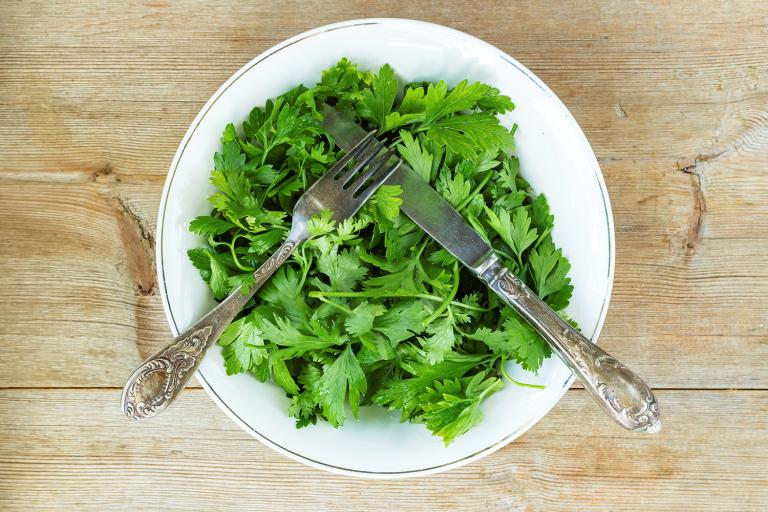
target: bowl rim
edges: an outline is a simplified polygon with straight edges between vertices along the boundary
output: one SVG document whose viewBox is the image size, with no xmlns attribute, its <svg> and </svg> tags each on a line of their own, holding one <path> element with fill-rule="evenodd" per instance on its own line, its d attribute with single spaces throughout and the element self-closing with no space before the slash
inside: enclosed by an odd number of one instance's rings
<svg viewBox="0 0 768 512">
<path fill-rule="evenodd" d="M 203 119 L 226 90 L 253 67 L 287 47 L 316 35 L 340 29 L 370 25 L 387 25 L 418 26 L 431 30 L 443 31 L 451 35 L 467 39 L 495 53 L 504 61 L 518 70 L 536 85 L 557 107 L 579 135 L 594 160 L 595 176 L 602 197 L 608 231 L 608 253 L 609 260 L 606 292 L 592 339 L 596 344 L 603 326 L 612 294 L 615 266 L 615 235 L 611 204 L 600 166 L 585 134 L 565 105 L 550 88 L 522 64 L 498 48 L 468 33 L 439 24 L 418 20 L 399 18 L 362 18 L 342 21 L 317 27 L 298 34 L 275 45 L 250 60 L 227 79 L 208 100 L 197 114 L 180 143 L 170 165 L 161 196 L 156 227 L 156 270 L 164 312 L 174 337 L 180 333 L 169 302 L 164 273 L 163 242 L 163 230 L 169 191 L 182 156 L 192 136 Z M 477 460 L 503 447 L 524 433 L 539 421 L 560 401 L 575 379 L 572 374 L 564 381 L 555 400 L 515 431 L 486 447 L 471 454 L 452 461 L 434 466 L 403 471 L 369 471 L 342 467 L 309 458 L 276 443 L 259 432 L 236 413 L 218 394 L 199 369 L 195 376 L 207 393 L 234 423 L 270 448 L 292 459 L 310 466 L 337 474 L 373 479 L 390 479 L 429 475 L 459 467 Z"/>
</svg>

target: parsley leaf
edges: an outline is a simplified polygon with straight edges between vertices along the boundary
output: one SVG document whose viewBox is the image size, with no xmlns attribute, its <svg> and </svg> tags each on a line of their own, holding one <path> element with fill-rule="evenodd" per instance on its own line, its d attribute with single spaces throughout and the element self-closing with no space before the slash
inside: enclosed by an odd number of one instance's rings
<svg viewBox="0 0 768 512">
<path fill-rule="evenodd" d="M 529 266 L 538 296 L 551 304 L 552 308 L 557 310 L 562 309 L 570 296 L 572 289 L 570 285 L 570 279 L 567 275 L 570 269 L 570 264 L 559 249 L 555 249 L 553 243 L 543 243 L 531 251 L 529 259 Z M 559 294 L 553 297 L 555 293 Z"/>
<path fill-rule="evenodd" d="M 479 152 L 488 151 L 508 151 L 514 147 L 514 140 L 512 134 L 499 124 L 495 117 L 488 113 L 474 113 L 466 115 L 446 118 L 431 124 L 427 132 L 427 137 L 440 146 L 444 146 L 454 152 L 463 156 L 473 156 Z"/>
<path fill-rule="evenodd" d="M 324 416 L 332 425 L 337 426 L 343 424 L 346 416 L 345 408 L 348 394 L 350 406 L 353 414 L 357 418 L 359 400 L 366 394 L 367 382 L 364 374 L 351 348 L 347 346 L 343 353 L 324 372 L 317 382 L 313 390 L 314 398 L 322 408 Z"/>
<path fill-rule="evenodd" d="M 361 265 L 361 262 L 357 252 L 349 249 L 342 249 L 341 251 L 333 249 L 317 258 L 317 270 L 329 278 L 330 284 L 332 289 L 340 291 L 349 291 L 365 276 L 368 271 L 366 267 Z"/>
<path fill-rule="evenodd" d="M 374 206 L 381 219 L 390 221 L 395 219 L 399 215 L 402 199 L 399 197 L 402 191 L 400 185 L 381 185 L 377 190 L 369 201 Z"/>
<path fill-rule="evenodd" d="M 345 320 L 345 326 L 348 333 L 354 336 L 361 336 L 371 331 L 373 327 L 374 319 L 382 314 L 387 310 L 384 306 L 377 304 L 369 304 L 365 301 L 358 305 Z"/>
<path fill-rule="evenodd" d="M 374 329 L 383 334 L 393 343 L 399 343 L 420 334 L 424 330 L 423 321 L 427 318 L 427 313 L 422 302 L 415 300 L 406 300 L 398 303 L 376 319 L 374 323 Z"/>
<path fill-rule="evenodd" d="M 231 222 L 220 218 L 209 216 L 198 216 L 189 224 L 189 230 L 194 233 L 204 236 L 213 236 L 222 234 L 237 226 Z"/>
<path fill-rule="evenodd" d="M 394 71 L 387 63 L 379 69 L 379 73 L 375 75 L 371 83 L 371 87 L 362 91 L 361 95 L 361 99 L 358 109 L 360 116 L 373 122 L 382 129 L 386 127 L 386 117 L 391 112 L 398 89 L 398 83 L 394 76 Z"/>
<path fill-rule="evenodd" d="M 550 213 L 548 202 L 544 194 L 540 194 L 534 198 L 531 204 L 531 222 L 533 227 L 537 230 L 540 235 L 540 238 L 549 234 L 554 225 L 554 218 Z"/>
<path fill-rule="evenodd" d="M 216 299 L 221 300 L 229 293 L 228 276 L 227 270 L 218 257 L 212 252 L 208 252 L 210 264 L 210 274 L 209 285 L 213 294 Z"/>
<path fill-rule="evenodd" d="M 419 418 L 437 436 L 442 437 L 445 445 L 449 445 L 457 437 L 465 433 L 482 420 L 482 414 L 479 407 L 483 399 L 502 388 L 503 384 L 499 378 L 495 377 L 486 378 L 485 372 L 481 372 L 471 377 L 466 377 L 459 379 L 447 379 L 435 382 L 433 387 L 428 388 L 420 398 L 423 411 Z"/>
<path fill-rule="evenodd" d="M 431 176 L 433 157 L 430 153 L 422 149 L 418 140 L 414 138 L 412 134 L 404 129 L 399 132 L 402 144 L 397 146 L 399 152 L 404 159 L 416 173 L 420 175 L 425 181 L 429 182 Z"/>
<path fill-rule="evenodd" d="M 514 252 L 520 262 L 523 253 L 537 238 L 537 233 L 535 229 L 529 229 L 531 222 L 526 209 L 524 208 L 517 208 L 512 218 L 506 210 L 501 210 L 498 216 L 490 209 L 486 207 L 485 210 L 488 217 L 490 226 Z"/>
<path fill-rule="evenodd" d="M 506 315 L 507 317 L 503 324 L 505 334 L 509 336 L 507 339 L 512 349 L 511 352 L 517 362 L 521 364 L 526 370 L 533 371 L 537 371 L 541 366 L 543 360 L 551 355 L 551 348 L 535 331 L 532 327 L 523 320 L 516 314 L 510 312 Z"/>
<path fill-rule="evenodd" d="M 470 109 L 474 107 L 480 99 L 484 97 L 488 92 L 489 86 L 479 83 L 480 82 L 469 85 L 467 80 L 462 81 L 449 91 L 446 83 L 442 80 L 435 84 L 430 84 L 424 97 L 425 112 L 425 116 L 422 127 L 430 126 L 449 115 L 458 112 Z"/>
<path fill-rule="evenodd" d="M 525 322 L 515 313 L 505 309 L 505 317 L 502 330 L 493 330 L 482 326 L 468 337 L 484 342 L 495 354 L 508 356 L 520 363 L 526 370 L 535 371 L 539 369 L 544 358 L 551 356 L 551 350 L 546 342 Z"/>
<path fill-rule="evenodd" d="M 447 173 L 442 173 L 439 177 L 436 184 L 436 189 L 452 206 L 456 207 L 467 199 L 471 192 L 472 186 L 472 182 L 464 178 L 462 174 L 457 174 L 451 178 Z"/>
<path fill-rule="evenodd" d="M 407 372 L 414 376 L 407 378 L 394 378 L 386 380 L 382 387 L 373 397 L 374 402 L 389 409 L 400 411 L 402 420 L 408 420 L 416 413 L 420 403 L 420 395 L 437 380 L 460 377 L 483 361 L 484 357 L 451 353 L 441 362 L 431 366 L 427 361 L 418 359 L 405 361 L 401 364 Z"/>
<path fill-rule="evenodd" d="M 427 360 L 431 364 L 435 364 L 444 360 L 446 354 L 450 352 L 455 342 L 455 336 L 453 326 L 448 318 L 444 317 L 440 321 L 430 324 L 427 328 L 428 336 L 421 341 L 423 345 Z"/>
<path fill-rule="evenodd" d="M 218 344 L 225 348 L 223 352 L 227 374 L 235 374 L 250 370 L 254 366 L 259 364 L 267 353 L 263 340 L 259 335 L 259 331 L 253 319 L 249 315 L 233 322 L 224 330 L 218 340 Z"/>
<path fill-rule="evenodd" d="M 270 358 L 270 362 L 273 370 L 273 377 L 276 384 L 281 387 L 290 395 L 295 395 L 299 394 L 299 389 L 288 368 L 284 360 L 279 352 L 273 352 Z"/>
</svg>

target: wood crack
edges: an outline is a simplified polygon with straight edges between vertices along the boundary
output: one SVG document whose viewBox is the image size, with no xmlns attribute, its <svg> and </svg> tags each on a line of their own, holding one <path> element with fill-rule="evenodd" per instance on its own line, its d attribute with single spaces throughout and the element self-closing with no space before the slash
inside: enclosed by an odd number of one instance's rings
<svg viewBox="0 0 768 512">
<path fill-rule="evenodd" d="M 125 265 L 128 276 L 134 284 L 134 290 L 138 296 L 156 295 L 158 291 L 154 260 L 155 239 L 151 229 L 126 201 L 117 194 L 112 199 L 116 207 L 116 218 L 119 234 L 125 253 Z"/>
<path fill-rule="evenodd" d="M 678 171 L 690 174 L 694 174 L 699 172 L 697 169 L 699 164 L 712 161 L 726 154 L 735 149 L 736 148 L 727 148 L 718 152 L 706 154 L 700 154 L 695 157 L 692 164 L 688 165 L 684 167 L 680 167 L 679 161 L 677 167 Z"/>
<path fill-rule="evenodd" d="M 687 232 L 683 240 L 682 247 L 685 252 L 686 256 L 692 256 L 695 252 L 698 245 L 703 237 L 703 228 L 706 211 L 706 199 L 703 189 L 701 173 L 696 164 L 694 164 L 683 168 L 679 168 L 680 171 L 690 176 L 693 201 L 692 211 Z"/>
<path fill-rule="evenodd" d="M 692 256 L 703 237 L 703 229 L 707 208 L 702 176 L 702 163 L 711 162 L 734 150 L 736 148 L 730 147 L 720 151 L 709 153 L 704 153 L 696 155 L 692 164 L 682 167 L 677 162 L 677 170 L 690 176 L 693 202 L 691 217 L 689 221 L 689 227 L 683 241 L 682 246 L 686 256 Z"/>
</svg>

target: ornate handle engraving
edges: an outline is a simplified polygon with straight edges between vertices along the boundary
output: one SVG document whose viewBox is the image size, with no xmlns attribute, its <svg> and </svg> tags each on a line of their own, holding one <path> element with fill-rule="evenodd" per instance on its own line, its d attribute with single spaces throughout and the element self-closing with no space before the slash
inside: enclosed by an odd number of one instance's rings
<svg viewBox="0 0 768 512">
<path fill-rule="evenodd" d="M 207 326 L 163 349 L 147 360 L 134 372 L 124 389 L 123 408 L 126 415 L 132 419 L 138 420 L 153 416 L 163 408 L 167 406 L 181 382 L 186 382 L 191 369 L 196 367 L 197 360 L 204 351 L 212 330 L 211 326 Z"/>
<path fill-rule="evenodd" d="M 478 268 L 478 275 L 501 297 L 533 326 L 552 347 L 554 351 L 575 374 L 598 404 L 618 423 L 627 429 L 652 433 L 659 432 L 661 425 L 657 401 L 650 387 L 633 372 L 617 360 L 592 343 L 561 318 L 550 308 L 527 286 L 499 263 L 498 258 L 494 255 Z"/>
<path fill-rule="evenodd" d="M 169 406 L 176 398 L 201 363 L 207 350 L 218 338 L 252 296 L 290 256 L 300 240 L 289 239 L 254 272 L 254 284 L 246 295 L 238 288 L 199 321 L 144 361 L 132 374 L 123 389 L 122 400 L 122 410 L 130 419 L 140 420 L 154 416 Z"/>
<path fill-rule="evenodd" d="M 290 256 L 293 252 L 298 242 L 288 239 L 279 247 L 278 251 L 273 254 L 254 272 L 254 284 L 251 291 L 254 292 L 262 287 L 263 285 L 271 276 Z"/>
</svg>

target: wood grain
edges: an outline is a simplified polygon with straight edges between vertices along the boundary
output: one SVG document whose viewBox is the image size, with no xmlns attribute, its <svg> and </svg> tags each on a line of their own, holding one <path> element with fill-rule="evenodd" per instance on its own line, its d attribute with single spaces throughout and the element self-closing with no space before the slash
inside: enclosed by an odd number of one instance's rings
<svg viewBox="0 0 768 512">
<path fill-rule="evenodd" d="M 381 511 L 591 510 L 756 510 L 768 501 L 768 450 L 762 433 L 768 426 L 768 391 L 664 391 L 658 396 L 666 411 L 664 431 L 657 436 L 641 436 L 620 430 L 597 415 L 584 413 L 593 407 L 585 391 L 571 391 L 543 421 L 515 442 L 479 462 L 436 476 L 394 481 L 368 481 L 328 474 L 305 466 L 272 451 L 233 425 L 200 390 L 189 391 L 164 415 L 143 424 L 133 424 L 116 414 L 118 390 L 70 391 L 0 391 L 0 425 L 16 435 L 0 438 L 0 502 L 5 510 L 26 510 L 51 504 L 66 510 L 288 510 Z"/>
<path fill-rule="evenodd" d="M 11 357 L 0 358 L 0 386 L 46 387 L 121 386 L 136 365 L 168 339 L 169 332 L 160 303 L 154 269 L 154 223 L 162 183 L 133 177 L 127 182 L 118 174 L 91 173 L 84 171 L 60 182 L 0 178 L 0 236 L 14 243 L 0 244 L 0 298 L 5 306 L 0 311 L 0 342 Z M 607 181 L 619 188 L 613 192 L 618 253 L 614 294 L 600 344 L 631 366 L 658 388 L 766 388 L 768 366 L 753 363 L 768 358 L 768 291 L 766 242 L 756 238 L 733 238 L 719 224 L 732 221 L 735 201 L 756 204 L 747 194 L 763 184 L 757 179 L 732 184 L 732 201 L 709 200 L 702 233 L 688 245 L 692 206 L 690 181 L 684 172 L 669 176 L 650 174 L 633 186 L 624 182 L 632 176 L 631 167 L 614 161 L 604 166 Z M 724 190 L 728 179 L 723 165 L 708 175 L 708 187 Z M 47 355 L 53 348 L 59 355 L 53 363 Z M 759 224 L 760 209 L 750 217 Z"/>
<path fill-rule="evenodd" d="M 95 169 L 107 163 L 122 173 L 164 174 L 174 149 L 199 108 L 229 75 L 259 52 L 292 35 L 321 24 L 372 14 L 364 2 L 296 3 L 252 2 L 233 6 L 188 2 L 134 4 L 130 9 L 83 3 L 41 2 L 34 7 L 10 8 L 0 21 L 0 33 L 6 34 L 0 46 L 0 76 L 5 94 L 0 97 L 0 154 L 10 150 L 10 142 L 24 137 L 52 139 L 50 150 L 41 156 L 32 143 L 13 148 L 14 159 L 0 161 L 0 169 L 16 171 L 79 171 L 85 162 Z M 470 9 L 451 4 L 397 0 L 387 3 L 376 15 L 420 18 L 456 27 L 492 42 L 526 64 L 554 89 L 571 109 L 601 158 L 664 158 L 670 172 L 677 162 L 686 162 L 730 148 L 765 151 L 768 64 L 765 58 L 766 23 L 759 23 L 761 9 L 749 1 L 729 2 L 727 15 L 711 1 L 699 10 L 684 3 L 647 4 L 583 3 L 496 2 Z"/>
<path fill-rule="evenodd" d="M 190 0 L 94 3 L 74 1 L 3 2 L 0 6 L 0 308 L 0 506 L 4 510 L 238 509 L 259 510 L 768 510 L 766 398 L 768 391 L 768 93 L 768 4 L 750 1 L 638 2 L 583 1 L 448 2 L 395 0 L 376 6 L 366 1 L 214 3 Z M 449 25 L 487 40 L 527 65 L 557 93 L 581 124 L 601 164 L 612 201 L 617 237 L 617 263 L 613 299 L 600 342 L 659 388 L 666 430 L 658 438 L 627 435 L 601 419 L 582 390 L 571 390 L 551 414 L 518 441 L 482 461 L 440 476 L 397 482 L 364 482 L 330 475 L 297 464 L 253 441 L 218 411 L 201 389 L 192 389 L 164 416 L 138 427 L 123 420 L 116 405 L 120 385 L 139 361 L 168 337 L 155 278 L 153 252 L 157 206 L 168 165 L 183 134 L 203 103 L 232 73 L 261 51 L 299 32 L 325 23 L 371 16 L 411 17 Z"/>
</svg>

